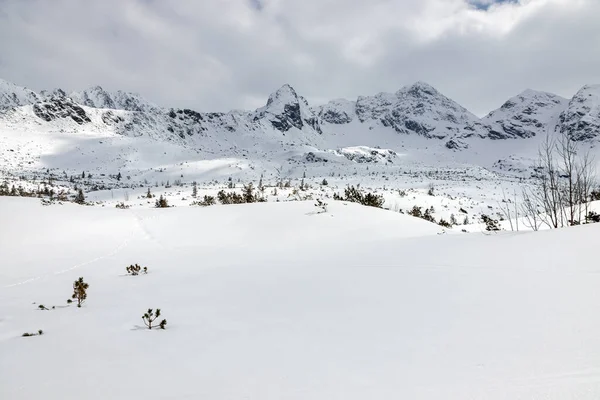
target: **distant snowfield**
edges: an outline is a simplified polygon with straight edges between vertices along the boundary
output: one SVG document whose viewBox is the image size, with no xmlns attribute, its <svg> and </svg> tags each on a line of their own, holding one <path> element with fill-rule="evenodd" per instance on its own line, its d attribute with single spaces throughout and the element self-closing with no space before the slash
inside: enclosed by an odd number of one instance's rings
<svg viewBox="0 0 600 400">
<path fill-rule="evenodd" d="M 439 226 L 401 214 L 339 202 L 330 202 L 329 213 L 317 214 L 312 202 L 297 202 L 162 209 L 85 207 L 71 204 L 42 207 L 36 199 L 0 198 L 0 399 L 8 399 L 288 399 L 426 399 L 462 400 L 539 399 L 600 399 L 600 270 L 594 255 L 600 224 L 549 231 L 487 235 L 477 233 L 443 232 Z M 83 308 L 65 307 L 74 280 L 81 276 L 91 285 Z M 166 331 L 143 330 L 141 316 L 147 308 L 161 308 L 168 323 Z M 149 267 L 149 275 L 125 276 L 125 267 L 133 262 Z M 20 334 L 44 329 L 43 335 L 24 339 Z M 57 309 L 39 312 L 38 304 Z"/>
</svg>

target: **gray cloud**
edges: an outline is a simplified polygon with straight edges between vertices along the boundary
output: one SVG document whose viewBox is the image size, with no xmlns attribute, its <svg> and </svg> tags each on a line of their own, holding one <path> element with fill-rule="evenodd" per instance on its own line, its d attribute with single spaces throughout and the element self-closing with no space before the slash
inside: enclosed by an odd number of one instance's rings
<svg viewBox="0 0 600 400">
<path fill-rule="evenodd" d="M 600 29 L 594 16 L 600 15 L 600 2 L 593 0 L 537 0 L 503 1 L 487 9 L 488 0 L 477 0 L 481 6 L 477 9 L 467 0 L 251 0 L 75 0 L 0 0 L 0 77 L 38 90 L 56 87 L 76 90 L 99 84 L 110 90 L 122 89 L 137 92 L 160 105 L 186 107 L 209 111 L 256 107 L 263 104 L 270 93 L 288 82 L 313 103 L 340 97 L 353 98 L 382 91 L 394 91 L 417 80 L 427 81 L 480 116 L 499 106 L 508 98 L 527 88 L 550 91 L 569 97 L 584 84 L 600 82 Z"/>
</svg>

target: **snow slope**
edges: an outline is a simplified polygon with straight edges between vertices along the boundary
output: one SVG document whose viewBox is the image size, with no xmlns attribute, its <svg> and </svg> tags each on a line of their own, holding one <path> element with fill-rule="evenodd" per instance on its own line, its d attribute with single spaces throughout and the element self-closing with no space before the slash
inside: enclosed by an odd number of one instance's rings
<svg viewBox="0 0 600 400">
<path fill-rule="evenodd" d="M 71 205 L 43 207 L 34 199 L 0 198 L 0 255 L 0 399 L 215 399 L 421 399 L 425 400 L 504 399 L 589 400 L 600 398 L 600 319 L 599 270 L 590 257 L 600 226 L 593 225 L 533 233 L 486 235 L 480 233 L 439 235 L 440 227 L 404 215 L 340 202 L 331 203 L 329 213 L 316 214 L 312 203 L 300 202 L 190 208 L 122 210 Z M 82 309 L 64 306 L 74 280 L 81 276 L 90 284 L 88 299 Z M 143 330 L 140 315 L 148 308 L 160 307 L 168 323 L 166 331 Z M 136 262 L 149 267 L 150 274 L 136 277 L 124 276 L 125 266 Z M 20 334 L 44 329 L 43 336 L 24 338 Z M 38 304 L 57 309 L 39 312 Z"/>
</svg>

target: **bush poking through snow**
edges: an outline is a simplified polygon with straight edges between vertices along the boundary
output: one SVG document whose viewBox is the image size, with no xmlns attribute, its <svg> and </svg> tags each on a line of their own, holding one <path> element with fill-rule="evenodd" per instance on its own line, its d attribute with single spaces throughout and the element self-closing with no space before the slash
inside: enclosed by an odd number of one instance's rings
<svg viewBox="0 0 600 400">
<path fill-rule="evenodd" d="M 42 331 L 41 329 L 36 332 L 38 333 L 29 333 L 27 332 L 22 334 L 22 337 L 26 337 L 39 336 L 43 335 L 43 329 Z"/>
<path fill-rule="evenodd" d="M 226 193 L 226 192 L 222 190 L 218 192 L 217 197 L 220 203 L 225 205 L 230 204 L 243 204 L 244 202 L 244 198 L 240 195 L 239 194 L 234 192 Z"/>
<path fill-rule="evenodd" d="M 423 208 L 415 205 L 408 213 L 409 215 L 420 218 L 426 220 L 430 222 L 437 223 L 434 218 L 432 214 L 432 208 L 430 208 L 426 209 L 424 213 L 420 210 Z"/>
<path fill-rule="evenodd" d="M 158 198 L 155 202 L 155 208 L 167 208 L 169 207 L 167 199 L 161 195 L 160 194 L 159 200 Z"/>
<path fill-rule="evenodd" d="M 481 214 L 481 220 L 486 226 L 485 230 L 490 232 L 494 231 L 498 231 L 501 229 L 500 228 L 498 224 L 498 220 L 495 220 L 485 214 Z"/>
<path fill-rule="evenodd" d="M 82 303 L 87 299 L 87 289 L 89 288 L 89 284 L 84 282 L 82 277 L 79 278 L 79 279 L 74 282 L 73 286 L 74 292 L 72 295 L 72 299 L 76 299 L 77 301 L 77 307 L 81 307 Z"/>
<path fill-rule="evenodd" d="M 38 307 L 39 310 L 50 310 L 42 304 L 41 303 Z"/>
<path fill-rule="evenodd" d="M 251 182 L 247 185 L 244 185 L 241 195 L 235 192 L 230 192 L 228 193 L 222 190 L 218 192 L 217 197 L 218 201 L 222 204 L 240 204 L 262 202 L 266 202 L 266 199 L 258 194 L 254 194 L 254 188 Z"/>
<path fill-rule="evenodd" d="M 431 183 L 430 185 L 429 183 L 428 190 L 427 194 L 430 196 L 435 196 L 435 186 Z"/>
<path fill-rule="evenodd" d="M 334 194 L 334 199 L 339 200 L 353 202 L 358 203 L 362 205 L 375 207 L 382 208 L 384 201 L 383 196 L 370 193 L 364 194 L 360 189 L 353 186 L 348 186 L 345 190 L 344 197 L 339 196 L 338 193 Z"/>
<path fill-rule="evenodd" d="M 449 222 L 452 226 L 457 225 L 458 225 L 458 222 L 454 214 L 451 214 L 450 216 L 450 220 Z"/>
<path fill-rule="evenodd" d="M 442 218 L 441 217 L 437 225 L 439 225 L 446 228 L 452 228 L 452 224 L 448 222 Z"/>
<path fill-rule="evenodd" d="M 596 223 L 600 222 L 600 214 L 597 213 L 593 211 L 589 211 L 585 218 L 587 223 Z"/>
<path fill-rule="evenodd" d="M 80 188 L 77 193 L 76 198 L 75 196 L 74 202 L 81 205 L 85 204 L 85 196 L 82 189 Z"/>
<path fill-rule="evenodd" d="M 160 309 L 156 309 L 155 311 L 152 309 L 148 309 L 148 310 L 142 317 L 144 324 L 149 328 L 147 329 L 152 329 L 154 321 L 158 319 L 160 317 L 161 313 Z M 167 323 L 166 319 L 164 319 L 157 325 L 161 329 L 165 329 Z"/>
<path fill-rule="evenodd" d="M 133 276 L 136 276 L 140 274 L 141 273 L 147 274 L 148 272 L 147 266 L 142 268 L 142 267 L 136 263 L 135 265 L 131 265 L 127 267 L 126 268 L 127 273 Z"/>
<path fill-rule="evenodd" d="M 127 205 L 123 202 L 120 202 L 116 204 L 115 207 L 119 209 L 129 209 L 130 207 L 131 206 Z"/>
<path fill-rule="evenodd" d="M 318 210 L 317 213 L 326 213 L 327 211 L 328 204 L 319 199 L 316 199 L 315 208 L 316 206 Z"/>
<path fill-rule="evenodd" d="M 205 195 L 201 201 L 195 201 L 190 204 L 193 206 L 205 206 L 203 207 L 210 206 L 216 204 L 216 200 L 215 197 L 211 196 Z"/>
</svg>

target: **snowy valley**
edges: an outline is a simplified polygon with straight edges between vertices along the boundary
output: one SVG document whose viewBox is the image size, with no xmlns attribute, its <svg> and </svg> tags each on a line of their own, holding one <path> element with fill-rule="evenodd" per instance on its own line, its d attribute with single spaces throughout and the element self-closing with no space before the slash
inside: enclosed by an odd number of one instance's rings
<svg viewBox="0 0 600 400">
<path fill-rule="evenodd" d="M 559 203 L 560 225 L 582 225 L 555 229 L 523 215 L 528 196 L 537 193 L 543 171 L 536 162 L 547 137 L 566 138 L 579 153 L 596 157 L 600 131 L 600 85 L 586 85 L 570 99 L 527 89 L 481 119 L 425 83 L 419 82 L 396 91 L 312 106 L 288 84 L 281 87 L 258 110 L 217 113 L 160 107 L 136 94 L 106 91 L 99 87 L 69 94 L 60 89 L 39 93 L 0 80 L 0 321 L 0 399 L 40 399 L 336 399 L 503 400 L 507 399 L 594 400 L 600 398 L 600 271 L 590 256 L 599 227 L 600 194 L 591 174 L 576 204 Z M 159 307 L 166 326 L 149 329 L 141 315 Z M 87 283 L 84 297 L 77 297 L 79 277 Z M 564 184 L 563 169 L 550 175 Z M 135 274 L 125 268 L 137 265 L 147 269 Z M 597 163 L 589 158 L 589 172 Z"/>
</svg>

